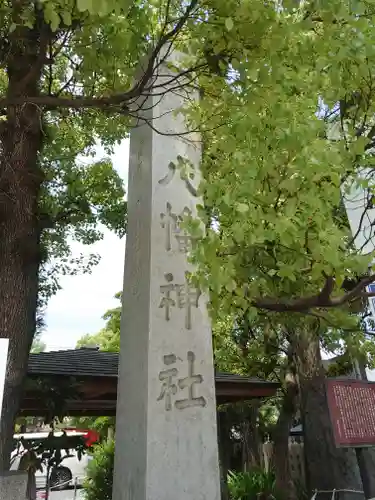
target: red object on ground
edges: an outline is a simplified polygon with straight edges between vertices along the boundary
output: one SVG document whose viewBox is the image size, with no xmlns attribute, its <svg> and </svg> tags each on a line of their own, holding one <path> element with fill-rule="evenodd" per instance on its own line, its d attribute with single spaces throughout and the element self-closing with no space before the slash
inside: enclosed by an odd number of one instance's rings
<svg viewBox="0 0 375 500">
<path fill-rule="evenodd" d="M 371 446 L 375 445 L 375 383 L 361 380 L 345 379 L 347 380 L 327 379 L 327 396 L 331 419 L 336 445 L 339 447 L 358 447 Z"/>
</svg>

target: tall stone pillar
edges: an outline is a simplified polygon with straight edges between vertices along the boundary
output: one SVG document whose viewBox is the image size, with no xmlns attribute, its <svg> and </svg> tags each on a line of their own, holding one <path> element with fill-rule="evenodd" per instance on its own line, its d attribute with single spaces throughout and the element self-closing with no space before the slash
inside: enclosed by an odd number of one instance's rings
<svg viewBox="0 0 375 500">
<path fill-rule="evenodd" d="M 198 170 L 201 156 L 199 137 L 193 134 L 180 136 L 170 135 L 188 132 L 183 117 L 174 113 L 184 104 L 184 91 L 167 91 L 166 83 L 171 77 L 166 68 L 162 68 L 163 76 L 158 77 L 153 94 L 143 106 L 144 111 L 139 126 L 131 131 L 128 212 L 128 229 L 126 247 L 116 428 L 116 449 L 113 500 L 219 500 L 220 496 L 213 361 L 210 324 L 203 295 L 188 282 L 186 273 L 191 269 L 187 261 L 187 253 L 192 241 L 180 226 L 185 214 L 196 214 L 198 171 L 188 180 L 182 180 L 177 166 L 179 157 L 187 159 Z"/>
</svg>

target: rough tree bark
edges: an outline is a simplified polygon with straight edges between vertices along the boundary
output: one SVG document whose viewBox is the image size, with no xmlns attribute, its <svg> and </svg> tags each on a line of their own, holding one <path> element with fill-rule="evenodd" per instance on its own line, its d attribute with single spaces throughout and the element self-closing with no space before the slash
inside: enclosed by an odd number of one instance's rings
<svg viewBox="0 0 375 500">
<path fill-rule="evenodd" d="M 319 339 L 318 335 L 309 331 L 301 331 L 290 337 L 295 354 L 297 374 L 300 392 L 302 423 L 304 431 L 304 444 L 307 485 L 310 492 L 316 490 L 350 489 L 362 491 L 362 484 L 355 454 L 353 450 L 338 448 L 335 445 L 330 419 L 326 394 L 325 373 L 321 361 Z M 337 498 L 348 500 L 357 500 L 362 497 L 358 494 L 344 493 Z M 318 496 L 319 500 L 332 498 L 332 493 Z"/>
<path fill-rule="evenodd" d="M 261 458 L 260 453 L 261 441 L 257 422 L 259 410 L 259 402 L 256 400 L 251 403 L 252 404 L 244 409 L 244 419 L 240 426 L 242 437 L 242 454 L 243 470 L 247 471 L 252 469 L 261 467 Z"/>
<path fill-rule="evenodd" d="M 230 420 L 226 411 L 222 410 L 223 411 L 217 410 L 217 424 L 218 434 L 219 454 L 220 470 L 221 488 L 221 500 L 228 500 L 229 496 L 227 480 L 228 473 L 230 469 L 230 459 L 232 451 L 232 443 L 230 437 Z"/>
<path fill-rule="evenodd" d="M 285 390 L 278 420 L 272 433 L 273 447 L 273 452 L 272 461 L 274 468 L 276 479 L 276 490 L 281 492 L 283 496 L 286 500 L 296 500 L 296 492 L 294 484 L 292 480 L 289 460 L 287 458 L 289 455 L 289 438 L 290 432 L 297 409 L 298 399 L 298 388 L 294 373 L 288 372 L 285 378 Z"/>
<path fill-rule="evenodd" d="M 7 107 L 5 120 L 1 123 L 0 136 L 1 151 L 0 176 L 0 336 L 10 338 L 7 370 L 0 430 L 0 470 L 8 470 L 15 419 L 17 414 L 22 384 L 27 368 L 28 356 L 34 334 L 38 287 L 39 249 L 40 232 L 38 226 L 37 202 L 43 175 L 38 167 L 38 154 L 42 147 L 43 132 L 42 127 L 42 114 L 40 108 L 32 103 Z M 7 97 L 10 99 L 38 95 L 38 88 L 50 29 L 45 26 L 34 30 L 18 27 L 9 37 L 9 49 L 6 63 L 8 80 Z M 19 22 L 17 6 L 14 6 L 14 23 Z"/>
</svg>

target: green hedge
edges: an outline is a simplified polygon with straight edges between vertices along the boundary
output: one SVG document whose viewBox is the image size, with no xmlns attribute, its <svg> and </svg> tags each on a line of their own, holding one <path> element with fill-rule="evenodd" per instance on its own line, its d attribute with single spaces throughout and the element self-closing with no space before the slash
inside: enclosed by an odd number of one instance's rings
<svg viewBox="0 0 375 500">
<path fill-rule="evenodd" d="M 87 500 L 112 500 L 113 471 L 114 469 L 114 454 L 115 446 L 114 441 L 108 441 L 94 447 L 93 457 L 90 461 L 87 468 L 87 477 L 84 484 L 84 498 Z"/>
</svg>

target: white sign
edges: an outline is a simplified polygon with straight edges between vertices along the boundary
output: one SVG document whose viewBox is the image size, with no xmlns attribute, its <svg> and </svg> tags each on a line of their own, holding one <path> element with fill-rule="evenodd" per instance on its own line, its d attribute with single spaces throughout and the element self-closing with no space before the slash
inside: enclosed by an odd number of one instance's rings
<svg viewBox="0 0 375 500">
<path fill-rule="evenodd" d="M 1 415 L 3 396 L 4 388 L 7 363 L 8 349 L 9 343 L 9 339 L 5 339 L 1 338 L 0 341 L 0 417 L 1 419 Z"/>
</svg>

